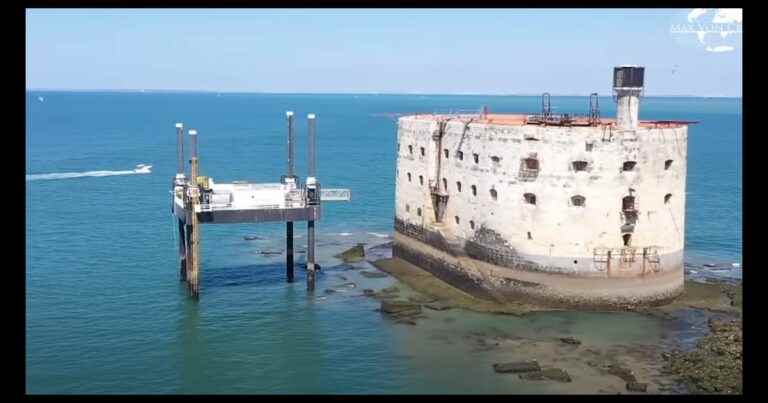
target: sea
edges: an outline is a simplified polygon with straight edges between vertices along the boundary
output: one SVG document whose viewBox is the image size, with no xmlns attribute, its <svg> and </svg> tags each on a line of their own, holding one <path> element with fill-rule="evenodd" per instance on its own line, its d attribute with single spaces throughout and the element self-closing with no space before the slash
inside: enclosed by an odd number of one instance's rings
<svg viewBox="0 0 768 403">
<path fill-rule="evenodd" d="M 26 106 L 26 391 L 31 394 L 332 394 L 593 393 L 602 378 L 569 362 L 573 383 L 531 382 L 493 372 L 492 363 L 521 357 L 477 348 L 471 337 L 483 333 L 543 341 L 569 334 L 598 349 L 631 344 L 657 348 L 678 336 L 658 319 L 631 313 L 571 312 L 537 313 L 521 317 L 454 310 L 431 312 L 415 326 L 396 323 L 377 312 L 378 301 L 362 295 L 362 288 L 406 287 L 390 277 L 370 278 L 359 275 L 366 267 L 346 265 L 333 256 L 360 242 L 372 247 L 392 240 L 397 116 L 412 113 L 476 112 L 485 106 L 492 113 L 537 113 L 541 104 L 538 96 L 121 92 L 27 91 Z M 285 282 L 283 224 L 205 225 L 201 231 L 201 295 L 198 301 L 189 298 L 179 277 L 176 227 L 171 216 L 170 188 L 176 169 L 176 122 L 198 130 L 200 173 L 221 183 L 239 180 L 276 183 L 286 170 L 286 110 L 295 112 L 297 173 L 306 177 L 307 114 L 317 114 L 318 178 L 324 188 L 351 188 L 351 202 L 324 202 L 322 219 L 317 223 L 317 256 L 322 269 L 314 294 L 306 291 L 303 267 L 307 225 L 296 223 L 296 283 Z M 640 119 L 698 121 L 689 128 L 685 258 L 688 277 L 740 279 L 742 252 L 742 99 L 734 98 L 648 97 L 641 100 Z M 552 112 L 588 113 L 588 97 L 552 96 Z M 610 97 L 599 98 L 602 116 L 615 116 L 615 105 Z M 153 165 L 147 174 L 134 171 L 136 164 Z"/>
</svg>

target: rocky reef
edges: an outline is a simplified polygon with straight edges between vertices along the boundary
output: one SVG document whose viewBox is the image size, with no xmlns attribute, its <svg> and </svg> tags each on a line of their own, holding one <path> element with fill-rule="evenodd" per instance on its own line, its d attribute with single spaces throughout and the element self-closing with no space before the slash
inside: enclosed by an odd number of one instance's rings
<svg viewBox="0 0 768 403">
<path fill-rule="evenodd" d="M 689 325 L 683 325 L 686 332 L 695 335 L 686 349 L 677 339 L 654 345 L 621 345 L 599 348 L 567 334 L 556 335 L 550 340 L 526 340 L 510 335 L 477 334 L 468 340 L 478 352 L 494 350 L 502 353 L 512 351 L 520 361 L 498 362 L 492 368 L 500 377 L 512 373 L 522 381 L 546 385 L 562 385 L 570 390 L 588 393 L 690 393 L 742 394 L 742 288 L 740 283 L 715 281 L 696 281 L 686 280 L 683 294 L 667 304 L 653 307 L 626 308 L 633 312 L 654 317 L 666 323 L 680 323 L 680 318 L 694 316 L 702 318 L 694 331 Z M 399 325 L 415 325 L 422 319 L 449 309 L 462 309 L 476 312 L 523 316 L 534 312 L 563 311 L 525 302 L 500 302 L 478 298 L 448 284 L 427 271 L 398 258 L 373 259 L 370 255 L 367 262 L 380 270 L 357 271 L 362 277 L 371 278 L 392 276 L 412 291 L 403 294 L 396 283 L 380 290 L 364 289 L 361 296 L 377 299 L 380 304 L 379 313 Z"/>
<path fill-rule="evenodd" d="M 710 334 L 699 340 L 695 349 L 685 352 L 678 350 L 662 355 L 667 362 L 665 370 L 681 379 L 692 393 L 742 394 L 743 347 L 742 336 L 742 319 L 709 320 Z"/>
</svg>

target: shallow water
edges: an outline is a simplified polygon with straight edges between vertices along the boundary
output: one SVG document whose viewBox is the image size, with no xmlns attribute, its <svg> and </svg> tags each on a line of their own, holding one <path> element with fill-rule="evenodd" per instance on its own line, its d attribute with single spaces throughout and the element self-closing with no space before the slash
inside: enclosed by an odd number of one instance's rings
<svg viewBox="0 0 768 403">
<path fill-rule="evenodd" d="M 430 312 L 414 326 L 396 324 L 375 311 L 379 302 L 359 295 L 364 288 L 382 288 L 393 284 L 393 278 L 369 279 L 332 257 L 357 242 L 376 245 L 392 234 L 396 123 L 380 114 L 489 107 L 492 112 L 537 110 L 537 97 L 316 95 L 75 93 L 28 93 L 27 110 L 27 175 L 131 170 L 138 163 L 153 164 L 152 174 L 84 177 L 27 181 L 26 320 L 27 392 L 34 393 L 524 393 L 614 390 L 616 381 L 597 374 L 551 339 L 570 334 L 605 352 L 619 345 L 657 346 L 680 337 L 657 319 L 632 314 L 570 313 L 538 313 L 523 318 L 458 311 Z M 170 216 L 169 186 L 175 169 L 175 122 L 180 121 L 200 131 L 201 173 L 221 182 L 234 180 L 277 181 L 284 170 L 284 111 L 291 109 L 297 113 L 297 170 L 304 173 L 305 113 L 318 113 L 319 179 L 325 187 L 351 187 L 352 203 L 326 203 L 318 229 L 318 259 L 323 268 L 314 298 L 305 292 L 301 254 L 297 254 L 297 282 L 285 284 L 283 256 L 259 254 L 284 250 L 282 225 L 203 226 L 202 231 L 202 296 L 199 304 L 188 299 L 178 277 L 174 223 Z M 693 264 L 741 262 L 740 99 L 649 98 L 644 100 L 641 118 L 702 120 L 690 129 L 686 259 Z M 523 382 L 515 376 L 493 374 L 492 363 L 521 356 L 507 351 L 477 351 L 477 333 L 528 340 L 524 352 L 538 354 L 541 362 L 569 369 L 573 383 Z M 582 111 L 587 99 L 554 97 L 552 102 L 563 110 Z M 351 281 L 357 286 L 325 295 L 324 290 Z M 304 227 L 298 223 L 296 248 L 303 251 Z M 610 98 L 601 101 L 605 117 L 613 114 Z M 554 362 L 559 355 L 572 361 Z M 250 234 L 265 239 L 244 240 Z"/>
</svg>

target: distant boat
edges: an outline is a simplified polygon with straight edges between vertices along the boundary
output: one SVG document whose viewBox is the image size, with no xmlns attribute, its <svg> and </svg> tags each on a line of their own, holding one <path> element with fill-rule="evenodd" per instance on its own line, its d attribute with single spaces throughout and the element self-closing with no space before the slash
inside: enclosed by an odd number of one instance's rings
<svg viewBox="0 0 768 403">
<path fill-rule="evenodd" d="M 137 164 L 134 170 L 134 172 L 139 173 L 151 173 L 151 171 L 152 165 L 144 164 Z"/>
</svg>

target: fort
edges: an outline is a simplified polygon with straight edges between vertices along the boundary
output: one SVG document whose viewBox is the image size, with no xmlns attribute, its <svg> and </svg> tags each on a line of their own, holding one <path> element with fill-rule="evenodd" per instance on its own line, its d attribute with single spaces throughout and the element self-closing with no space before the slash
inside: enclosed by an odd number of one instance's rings
<svg viewBox="0 0 768 403">
<path fill-rule="evenodd" d="M 523 300 L 549 306 L 605 308 L 663 304 L 682 293 L 684 280 L 683 261 L 685 222 L 687 137 L 689 121 L 642 121 L 638 120 L 645 68 L 638 66 L 614 67 L 613 88 L 617 109 L 615 119 L 600 118 L 597 94 L 591 94 L 588 115 L 552 114 L 548 94 L 544 94 L 540 114 L 490 114 L 485 111 L 475 114 L 435 114 L 402 116 L 398 122 L 394 256 L 427 270 L 442 280 L 473 295 L 495 301 Z"/>
</svg>

